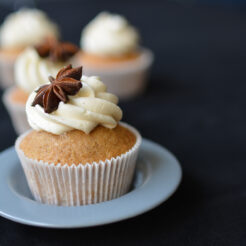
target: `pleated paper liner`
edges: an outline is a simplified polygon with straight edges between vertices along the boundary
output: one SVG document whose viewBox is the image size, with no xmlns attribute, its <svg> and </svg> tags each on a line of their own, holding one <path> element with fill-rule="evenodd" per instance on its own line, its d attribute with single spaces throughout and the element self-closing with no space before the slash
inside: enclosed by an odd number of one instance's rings
<svg viewBox="0 0 246 246">
<path fill-rule="evenodd" d="M 119 123 L 135 134 L 136 138 L 136 143 L 130 150 L 115 158 L 108 159 L 104 161 L 75 165 L 71 165 L 51 164 L 31 159 L 25 156 L 24 152 L 19 147 L 22 140 L 30 131 L 27 132 L 19 137 L 16 142 L 15 147 L 25 173 L 28 184 L 34 198 L 41 203 L 66 206 L 75 206 L 93 204 L 114 199 L 121 196 L 126 193 L 129 189 L 133 179 L 136 162 L 141 141 L 141 137 L 138 131 L 134 128 L 125 123 Z"/>
<path fill-rule="evenodd" d="M 30 127 L 27 121 L 27 119 L 25 109 L 25 105 L 19 104 L 12 101 L 10 97 L 11 94 L 14 89 L 14 87 L 10 87 L 4 92 L 3 97 L 3 102 L 9 114 L 13 125 L 15 130 L 18 135 L 23 133 L 29 129 L 30 129 Z"/>
<path fill-rule="evenodd" d="M 83 72 L 88 76 L 98 75 L 103 82 L 104 82 L 107 87 L 107 90 L 112 93 L 117 95 L 121 99 L 127 100 L 136 96 L 142 93 L 146 86 L 149 73 L 152 64 L 154 59 L 154 54 L 148 49 L 143 48 L 139 51 L 141 52 L 140 57 L 133 61 L 126 62 L 116 67 L 109 68 L 105 68 L 86 66 L 83 68 Z M 82 63 L 83 65 L 83 61 L 81 57 L 76 56 L 73 63 L 78 65 Z"/>
<path fill-rule="evenodd" d="M 14 65 L 15 59 L 12 58 L 7 60 L 4 56 L 0 54 L 0 72 L 1 76 L 0 81 L 0 87 L 4 89 L 9 87 L 13 85 L 14 83 Z"/>
</svg>

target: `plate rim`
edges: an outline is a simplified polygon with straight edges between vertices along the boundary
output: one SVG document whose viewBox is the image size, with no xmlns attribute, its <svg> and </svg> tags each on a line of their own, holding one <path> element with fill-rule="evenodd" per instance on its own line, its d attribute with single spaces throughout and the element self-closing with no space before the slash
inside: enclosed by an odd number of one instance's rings
<svg viewBox="0 0 246 246">
<path fill-rule="evenodd" d="M 182 180 L 182 169 L 180 164 L 177 158 L 167 149 L 161 145 L 149 139 L 143 138 L 143 142 L 140 147 L 140 152 L 143 151 L 143 145 L 151 145 L 154 149 L 158 149 L 160 150 L 155 152 L 162 152 L 162 154 L 166 155 L 174 161 L 171 165 L 175 165 L 176 171 L 177 179 L 172 189 L 168 191 L 168 194 L 163 197 L 157 202 L 150 204 L 144 208 L 136 212 L 125 214 L 116 217 L 110 220 L 106 221 L 93 221 L 95 222 L 84 224 L 81 220 L 81 224 L 70 225 L 66 225 L 66 223 L 60 224 L 54 224 L 47 222 L 42 222 L 30 220 L 29 218 L 25 219 L 25 218 L 18 217 L 14 215 L 8 214 L 2 210 L 0 203 L 0 216 L 15 222 L 30 226 L 49 228 L 65 229 L 80 228 L 92 227 L 96 226 L 105 225 L 121 221 L 135 217 L 147 212 L 153 209 L 169 199 L 176 191 L 180 184 Z M 118 200 L 118 201 L 124 197 L 129 196 L 129 194 L 137 192 L 140 189 L 144 189 L 145 184 L 123 196 L 113 200 L 97 204 L 88 205 L 85 207 L 94 206 L 100 206 L 103 204 L 111 204 Z M 6 155 L 10 152 L 14 151 L 15 154 L 14 146 L 12 146 L 0 153 L 0 160 Z M 58 209 L 65 209 L 74 208 L 78 209 L 82 207 L 79 206 L 77 207 L 67 207 L 59 206 Z M 57 208 L 56 206 L 52 205 L 37 204 L 43 206 Z M 36 204 L 38 203 L 34 201 L 26 201 Z M 2 182 L 0 179 L 0 183 Z M 0 193 L 1 195 L 1 188 Z M 0 168 L 1 171 L 1 165 Z"/>
</svg>

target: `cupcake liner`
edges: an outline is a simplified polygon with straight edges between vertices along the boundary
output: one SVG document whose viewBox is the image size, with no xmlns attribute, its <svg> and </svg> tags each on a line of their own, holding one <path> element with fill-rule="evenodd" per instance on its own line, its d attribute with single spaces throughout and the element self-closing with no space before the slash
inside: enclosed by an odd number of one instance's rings
<svg viewBox="0 0 246 246">
<path fill-rule="evenodd" d="M 121 99 L 125 100 L 130 99 L 140 94 L 144 91 L 151 66 L 153 62 L 154 56 L 152 52 L 148 49 L 142 48 L 140 57 L 135 60 L 136 61 L 131 61 L 120 64 L 116 67 L 104 68 L 99 68 L 87 66 L 83 66 L 83 73 L 88 76 L 99 76 L 106 85 L 109 92 L 117 95 Z M 81 58 L 77 58 L 77 65 L 81 64 L 81 60 L 83 65 Z"/>
<path fill-rule="evenodd" d="M 11 58 L 12 59 L 7 59 L 4 57 L 0 55 L 0 76 L 1 74 L 0 83 L 0 87 L 4 89 L 9 87 L 13 85 L 14 83 L 14 67 L 15 59 Z"/>
<path fill-rule="evenodd" d="M 14 89 L 14 87 L 11 87 L 5 91 L 2 99 L 5 106 L 9 114 L 14 128 L 17 134 L 19 135 L 30 129 L 30 127 L 28 123 L 25 111 L 25 105 L 23 104 L 17 103 L 12 100 L 11 100 L 10 96 L 12 92 Z"/>
<path fill-rule="evenodd" d="M 138 153 L 141 142 L 141 137 L 137 130 L 130 126 L 124 123 L 119 123 L 135 134 L 136 138 L 136 143 L 129 151 L 115 158 L 108 159 L 104 161 L 75 165 L 49 164 L 45 162 L 31 159 L 25 156 L 24 152 L 19 147 L 21 141 L 30 131 L 27 132 L 19 137 L 16 142 L 15 147 L 25 173 L 29 187 L 35 199 L 40 202 L 48 204 L 67 206 L 77 206 L 98 203 L 114 199 L 126 193 L 129 189 L 132 182 L 134 172 Z"/>
</svg>

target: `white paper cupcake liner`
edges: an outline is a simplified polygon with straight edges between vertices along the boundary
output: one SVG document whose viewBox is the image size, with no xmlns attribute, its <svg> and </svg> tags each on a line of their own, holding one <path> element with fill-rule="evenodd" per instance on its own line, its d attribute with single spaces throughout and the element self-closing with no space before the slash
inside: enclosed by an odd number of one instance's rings
<svg viewBox="0 0 246 246">
<path fill-rule="evenodd" d="M 31 159 L 25 156 L 25 155 L 19 146 L 22 140 L 30 131 L 27 132 L 19 137 L 16 142 L 15 147 L 25 173 L 29 187 L 35 199 L 40 202 L 48 204 L 67 206 L 76 206 L 99 203 L 117 198 L 126 193 L 129 189 L 132 182 L 139 149 L 141 142 L 141 137 L 136 129 L 124 123 L 119 123 L 135 134 L 136 138 L 136 144 L 127 152 L 109 160 L 84 164 L 74 165 L 49 164 L 44 162 Z"/>
<path fill-rule="evenodd" d="M 152 64 L 154 59 L 153 53 L 149 49 L 142 48 L 140 57 L 133 61 L 123 63 L 116 67 L 104 68 L 98 68 L 86 66 L 83 66 L 83 73 L 88 76 L 99 76 L 106 85 L 109 92 L 115 94 L 121 99 L 125 100 L 130 99 L 141 94 L 144 90 L 146 86 L 149 73 Z M 81 58 L 77 58 L 76 65 L 83 65 L 83 61 Z"/>
<path fill-rule="evenodd" d="M 4 92 L 2 100 L 9 114 L 14 128 L 17 134 L 19 135 L 30 129 L 30 127 L 28 123 L 25 111 L 25 105 L 23 104 L 16 103 L 12 100 L 11 100 L 10 96 L 15 87 L 10 87 Z"/>
<path fill-rule="evenodd" d="M 6 60 L 4 57 L 0 56 L 0 76 L 1 74 L 0 83 L 0 87 L 4 89 L 9 87 L 13 85 L 14 83 L 14 65 L 15 59 Z"/>
</svg>

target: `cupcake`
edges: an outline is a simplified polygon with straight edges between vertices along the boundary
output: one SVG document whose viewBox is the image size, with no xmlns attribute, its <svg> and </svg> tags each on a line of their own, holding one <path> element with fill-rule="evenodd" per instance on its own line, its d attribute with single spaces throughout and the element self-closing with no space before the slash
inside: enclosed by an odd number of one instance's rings
<svg viewBox="0 0 246 246">
<path fill-rule="evenodd" d="M 46 38 L 52 38 L 56 39 L 59 35 L 58 29 L 56 25 L 47 17 L 45 13 L 37 9 L 22 9 L 7 16 L 0 28 L 0 68 L 1 78 L 0 85 L 4 88 L 11 86 L 14 83 L 13 70 L 14 63 L 18 55 L 27 47 L 31 45 L 36 45 L 42 41 Z"/>
<path fill-rule="evenodd" d="M 40 202 L 48 204 L 68 206 L 75 206 L 98 203 L 114 199 L 126 193 L 129 189 L 132 182 L 137 156 L 141 141 L 141 137 L 137 130 L 127 124 L 118 122 L 122 119 L 122 110 L 117 106 L 118 98 L 114 95 L 106 91 L 106 86 L 95 76 L 87 77 L 83 75 L 81 81 L 82 67 L 74 68 L 67 66 L 60 70 L 56 78 L 50 77 L 50 83 L 43 86 L 31 93 L 26 104 L 26 110 L 28 121 L 32 129 L 21 135 L 16 142 L 15 147 L 25 173 L 28 184 L 35 199 Z"/>
<path fill-rule="evenodd" d="M 106 12 L 102 12 L 83 29 L 81 36 L 81 52 L 78 53 L 77 57 L 78 63 L 82 63 L 84 67 L 84 71 L 86 75 L 98 74 L 105 82 L 109 91 L 124 99 L 133 97 L 144 91 L 148 72 L 153 60 L 153 55 L 151 51 L 139 46 L 139 35 L 136 29 L 128 23 L 126 19 L 119 15 L 111 14 Z"/>
<path fill-rule="evenodd" d="M 26 118 L 25 109 L 25 105 L 28 97 L 31 92 L 41 85 L 48 83 L 48 76 L 50 75 L 54 76 L 64 66 L 70 63 L 71 57 L 78 51 L 78 47 L 70 43 L 63 42 L 59 42 L 52 39 L 47 39 L 39 45 L 32 47 L 27 48 L 20 54 L 16 60 L 14 68 L 14 73 L 15 81 L 16 85 L 11 87 L 4 92 L 3 99 L 5 105 L 12 119 L 13 125 L 18 135 L 26 131 L 29 127 Z"/>
</svg>

